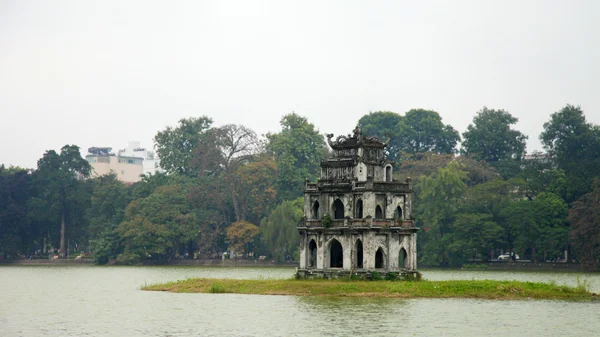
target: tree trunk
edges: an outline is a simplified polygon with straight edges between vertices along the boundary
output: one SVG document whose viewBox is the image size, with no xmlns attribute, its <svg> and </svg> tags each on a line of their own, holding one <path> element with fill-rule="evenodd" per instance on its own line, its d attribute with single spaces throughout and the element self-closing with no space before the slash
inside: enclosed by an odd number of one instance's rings
<svg viewBox="0 0 600 337">
<path fill-rule="evenodd" d="M 60 241 L 60 245 L 59 254 L 61 258 L 64 258 L 66 256 L 65 251 L 65 221 L 64 210 L 63 213 L 61 215 L 61 222 Z"/>
<path fill-rule="evenodd" d="M 237 198 L 235 194 L 235 190 L 233 188 L 230 184 L 232 201 L 233 204 L 236 217 L 236 221 L 239 221 L 244 220 L 241 217 L 239 206 Z"/>
</svg>

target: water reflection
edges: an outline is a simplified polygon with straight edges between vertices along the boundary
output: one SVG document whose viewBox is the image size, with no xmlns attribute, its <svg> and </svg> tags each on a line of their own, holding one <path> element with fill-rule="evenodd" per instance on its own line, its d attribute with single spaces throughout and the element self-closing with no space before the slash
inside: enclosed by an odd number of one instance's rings
<svg viewBox="0 0 600 337">
<path fill-rule="evenodd" d="M 388 334 L 404 327 L 412 318 L 411 302 L 404 299 L 363 297 L 330 297 L 298 297 L 296 307 L 300 313 L 309 317 L 311 327 L 316 328 L 316 333 L 322 335 L 330 334 L 335 326 L 341 328 L 337 332 L 347 335 L 367 336 L 381 334 Z"/>
</svg>

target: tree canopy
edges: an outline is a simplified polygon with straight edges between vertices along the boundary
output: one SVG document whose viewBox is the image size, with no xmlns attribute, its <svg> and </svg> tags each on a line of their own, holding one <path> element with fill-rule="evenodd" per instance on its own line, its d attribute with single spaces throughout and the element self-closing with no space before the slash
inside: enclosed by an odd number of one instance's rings
<svg viewBox="0 0 600 337">
<path fill-rule="evenodd" d="M 294 199 L 301 195 L 304 188 L 305 179 L 315 180 L 320 168 L 320 162 L 326 157 L 327 149 L 323 135 L 304 117 L 291 113 L 283 117 L 280 122 L 282 129 L 279 133 L 270 133 L 266 135 L 267 141 L 266 147 L 268 152 L 273 155 L 279 172 L 278 181 L 278 188 L 280 192 L 280 197 L 284 200 L 289 200 Z"/>
<path fill-rule="evenodd" d="M 461 152 L 478 160 L 482 160 L 493 163 L 514 159 L 521 159 L 525 152 L 527 136 L 516 130 L 512 129 L 512 125 L 516 124 L 518 120 L 505 110 L 496 110 L 485 107 L 482 110 L 478 111 L 471 124 L 467 127 L 467 131 L 463 132 L 463 139 Z"/>
</svg>

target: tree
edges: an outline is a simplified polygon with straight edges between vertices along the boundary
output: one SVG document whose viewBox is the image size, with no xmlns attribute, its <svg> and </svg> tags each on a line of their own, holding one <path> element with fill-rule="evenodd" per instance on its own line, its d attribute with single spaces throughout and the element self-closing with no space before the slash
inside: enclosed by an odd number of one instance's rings
<svg viewBox="0 0 600 337">
<path fill-rule="evenodd" d="M 81 212 L 81 202 L 85 201 L 87 197 L 83 197 L 81 194 L 84 190 L 84 182 L 79 178 L 87 178 L 90 174 L 91 168 L 88 162 L 82 158 L 78 147 L 74 145 L 65 145 L 59 154 L 52 150 L 47 151 L 44 155 L 38 162 L 38 168 L 33 175 L 38 189 L 38 197 L 43 198 L 47 203 L 47 213 L 52 213 L 57 214 L 60 218 L 60 248 L 59 250 L 61 258 L 65 256 L 65 240 L 66 222 L 71 222 L 72 226 L 77 213 Z"/>
<path fill-rule="evenodd" d="M 265 135 L 268 141 L 267 146 L 267 152 L 273 156 L 279 172 L 278 183 L 278 190 L 282 199 L 286 200 L 295 199 L 303 193 L 306 178 L 312 180 L 316 178 L 319 171 L 320 163 L 326 156 L 327 152 L 327 148 L 323 137 L 307 119 L 296 114 L 292 113 L 284 116 L 281 120 L 282 130 L 278 133 Z"/>
<path fill-rule="evenodd" d="M 292 201 L 284 201 L 279 205 L 266 217 L 260 222 L 260 229 L 262 234 L 262 238 L 267 248 L 272 255 L 274 259 L 280 262 L 284 261 L 286 256 L 292 256 L 299 246 L 299 237 L 297 234 L 297 225 L 304 215 L 303 212 L 304 202 L 303 198 L 299 198 Z"/>
<path fill-rule="evenodd" d="M 5 258 L 24 252 L 26 244 L 31 240 L 32 229 L 30 217 L 28 213 L 28 202 L 31 197 L 30 193 L 31 185 L 31 176 L 27 170 L 13 167 L 5 168 L 4 165 L 0 165 L 0 253 Z"/>
<path fill-rule="evenodd" d="M 436 112 L 431 110 L 417 109 L 412 109 L 405 114 L 400 120 L 396 127 L 396 136 L 400 151 L 404 151 L 414 157 L 417 153 L 430 152 L 442 154 L 451 154 L 455 152 L 457 143 L 460 139 L 459 133 L 450 125 L 443 125 L 440 115 Z"/>
<path fill-rule="evenodd" d="M 240 173 L 243 175 L 244 167 L 248 165 L 253 159 L 258 150 L 259 142 L 257 136 L 254 131 L 241 125 L 229 124 L 215 130 L 216 136 L 217 146 L 220 151 L 220 165 L 222 169 L 221 177 L 228 189 L 229 195 L 232 201 L 237 221 L 245 221 L 247 215 L 248 195 L 253 188 L 244 183 L 248 181 L 240 178 Z M 258 178 L 253 181 L 255 182 L 262 180 Z M 243 171 L 238 174 L 238 169 Z M 267 175 L 266 180 L 270 179 Z M 254 173 L 259 173 L 259 170 Z"/>
<path fill-rule="evenodd" d="M 529 250 L 531 254 L 531 260 L 538 261 L 537 252 L 541 250 L 544 254 L 544 258 L 551 257 L 560 256 L 567 246 L 568 230 L 566 219 L 568 208 L 564 200 L 555 194 L 546 192 L 542 192 L 534 199 L 525 199 L 517 200 L 506 206 L 504 212 L 508 222 L 511 234 L 514 239 L 514 247 L 523 252 Z"/>
<path fill-rule="evenodd" d="M 267 156 L 264 156 L 255 161 L 239 167 L 233 174 L 231 181 L 233 203 L 237 221 L 243 221 L 249 218 L 257 220 L 265 216 L 267 212 L 277 197 L 276 184 L 278 174 L 275 162 Z"/>
<path fill-rule="evenodd" d="M 493 218 L 492 214 L 482 213 L 461 213 L 457 215 L 455 222 L 451 224 L 451 231 L 447 240 L 449 242 L 448 247 L 449 252 L 452 256 L 456 264 L 470 258 L 475 259 L 481 256 L 486 256 L 488 251 L 494 247 L 502 238 L 503 229 Z"/>
<path fill-rule="evenodd" d="M 145 198 L 132 201 L 127 207 L 124 220 L 115 231 L 123 238 L 124 250 L 118 258 L 121 262 L 130 263 L 140 261 L 147 258 L 156 259 L 171 259 L 178 253 L 185 249 L 186 245 L 197 240 L 199 233 L 198 223 L 187 200 L 187 191 L 184 185 L 180 183 L 158 187 L 151 195 Z"/>
<path fill-rule="evenodd" d="M 556 194 L 566 200 L 567 198 L 567 177 L 562 169 L 556 168 L 551 159 L 544 154 L 535 151 L 531 158 L 522 162 L 521 169 L 517 177 L 525 182 L 525 196 L 530 199 L 534 199 L 538 195 L 543 192 L 550 192 Z"/>
<path fill-rule="evenodd" d="M 600 127 L 587 123 L 582 108 L 568 105 L 552 115 L 550 121 L 544 123 L 544 130 L 540 135 L 540 140 L 550 156 L 554 158 L 558 167 L 565 172 L 567 179 L 567 201 L 571 202 L 577 199 L 582 195 L 590 191 L 590 187 L 594 178 L 600 175 Z"/>
<path fill-rule="evenodd" d="M 212 119 L 205 116 L 197 118 L 180 119 L 177 128 L 168 127 L 164 130 L 159 132 L 155 135 L 154 140 L 158 156 L 160 160 L 160 165 L 166 172 L 171 173 L 175 172 L 183 174 L 193 174 L 190 164 L 193 154 L 201 142 L 203 133 L 212 125 Z"/>
<path fill-rule="evenodd" d="M 428 229 L 420 236 L 421 242 L 420 257 L 422 262 L 427 265 L 447 265 L 453 263 L 448 254 L 449 234 L 451 230 L 451 225 L 456 219 L 461 201 L 465 196 L 467 189 L 467 173 L 461 169 L 460 164 L 453 161 L 443 168 L 439 168 L 437 174 L 421 179 L 415 188 L 419 193 L 416 211 L 419 226 Z"/>
<path fill-rule="evenodd" d="M 569 211 L 568 220 L 571 225 L 569 236 L 572 247 L 579 261 L 589 267 L 595 267 L 600 265 L 600 178 L 596 178 L 593 183 L 592 190 L 575 201 Z"/>
<path fill-rule="evenodd" d="M 388 152 L 387 157 L 394 162 L 397 158 L 401 150 L 400 140 L 398 136 L 397 128 L 398 124 L 402 118 L 399 114 L 389 111 L 378 111 L 376 112 L 371 112 L 367 115 L 362 116 L 359 120 L 358 123 L 364 135 L 372 136 L 380 138 L 382 140 L 389 139 L 388 145 L 386 151 Z"/>
<path fill-rule="evenodd" d="M 450 154 L 455 152 L 457 143 L 460 139 L 459 133 L 451 126 L 442 124 L 440 115 L 436 112 L 431 110 L 417 109 L 412 109 L 403 116 L 390 111 L 375 112 L 362 116 L 358 123 L 362 130 L 363 134 L 378 137 L 382 139 L 389 139 L 387 150 L 389 159 L 396 160 L 400 157 L 401 153 L 408 154 L 410 159 L 414 159 L 418 153 L 431 152 L 441 154 Z"/>
<path fill-rule="evenodd" d="M 227 227 L 227 238 L 229 241 L 229 246 L 236 252 L 240 251 L 244 253 L 245 256 L 248 252 L 248 244 L 254 240 L 259 233 L 259 227 L 246 221 L 238 221 L 233 223 Z"/>
<path fill-rule="evenodd" d="M 513 159 L 520 160 L 523 156 L 525 152 L 527 136 L 518 131 L 510 127 L 519 120 L 504 110 L 496 110 L 485 107 L 479 111 L 473 119 L 473 123 L 468 126 L 467 131 L 463 133 L 462 153 L 473 157 L 478 160 L 484 160 L 488 162 L 497 164 L 503 161 L 509 161 Z"/>
<path fill-rule="evenodd" d="M 116 258 L 120 251 L 120 237 L 115 231 L 124 218 L 125 209 L 131 201 L 130 191 L 126 185 L 117 179 L 117 175 L 113 173 L 97 177 L 92 180 L 93 189 L 90 206 L 86 212 L 86 216 L 88 224 L 88 231 L 91 247 L 94 254 L 94 261 L 98 264 L 105 264 L 111 260 Z"/>
<path fill-rule="evenodd" d="M 88 231 L 92 240 L 99 236 L 102 232 L 108 229 L 112 230 L 121 222 L 124 216 L 125 208 L 131 200 L 127 186 L 117 179 L 117 175 L 113 173 L 93 178 L 92 182 L 93 184 L 93 191 L 91 197 L 91 204 L 86 214 L 88 221 Z"/>
</svg>

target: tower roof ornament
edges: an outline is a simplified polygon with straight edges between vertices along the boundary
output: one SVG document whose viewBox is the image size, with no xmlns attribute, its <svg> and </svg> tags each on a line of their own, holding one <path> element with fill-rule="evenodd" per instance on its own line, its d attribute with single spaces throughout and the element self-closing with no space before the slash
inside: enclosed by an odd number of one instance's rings
<svg viewBox="0 0 600 337">
<path fill-rule="evenodd" d="M 376 137 L 363 136 L 362 130 L 358 124 L 353 131 L 353 135 L 340 135 L 334 140 L 332 140 L 334 134 L 326 134 L 327 141 L 329 145 L 332 149 L 342 149 L 362 147 L 368 147 L 385 148 L 390 139 L 387 139 L 384 141 Z"/>
</svg>

